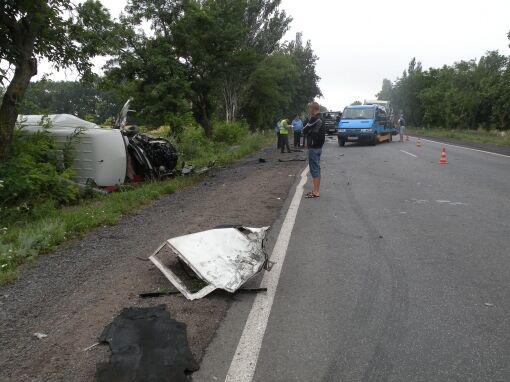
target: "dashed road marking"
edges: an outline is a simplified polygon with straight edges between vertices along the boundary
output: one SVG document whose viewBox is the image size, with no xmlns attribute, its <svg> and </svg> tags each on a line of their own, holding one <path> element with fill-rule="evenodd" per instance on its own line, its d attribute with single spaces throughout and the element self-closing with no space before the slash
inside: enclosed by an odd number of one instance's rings
<svg viewBox="0 0 510 382">
<path fill-rule="evenodd" d="M 408 152 L 404 150 L 400 150 L 401 152 L 416 158 L 418 158 L 418 156 L 409 152 Z"/>
</svg>

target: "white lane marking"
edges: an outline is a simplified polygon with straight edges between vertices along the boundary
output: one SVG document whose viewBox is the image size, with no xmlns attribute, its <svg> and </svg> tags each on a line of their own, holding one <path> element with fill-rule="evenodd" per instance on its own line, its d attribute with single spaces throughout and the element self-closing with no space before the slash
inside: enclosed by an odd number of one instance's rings
<svg viewBox="0 0 510 382">
<path fill-rule="evenodd" d="M 445 143 L 428 139 L 426 139 L 422 138 L 422 141 L 425 141 L 438 144 L 440 145 L 452 147 L 465 149 L 466 150 L 478 152 L 496 156 L 510 158 L 510 155 L 508 155 L 486 151 L 478 149 L 471 148 L 457 145 Z"/>
<path fill-rule="evenodd" d="M 411 156 L 417 158 L 417 155 L 415 155 L 411 153 L 404 150 L 400 150 L 401 152 Z"/>
<path fill-rule="evenodd" d="M 231 363 L 228 372 L 225 382 L 251 382 L 254 375 L 262 343 L 264 337 L 282 268 L 300 204 L 303 197 L 303 188 L 306 183 L 309 170 L 308 167 L 301 173 L 301 180 L 297 187 L 279 234 L 272 253 L 271 259 L 275 264 L 270 272 L 266 272 L 261 284 L 268 288 L 267 293 L 257 295 L 255 299 Z"/>
</svg>

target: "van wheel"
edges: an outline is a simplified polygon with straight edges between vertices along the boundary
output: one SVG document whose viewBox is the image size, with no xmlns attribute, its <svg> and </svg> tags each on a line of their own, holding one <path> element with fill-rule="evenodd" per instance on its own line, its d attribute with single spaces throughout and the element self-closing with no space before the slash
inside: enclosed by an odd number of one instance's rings
<svg viewBox="0 0 510 382">
<path fill-rule="evenodd" d="M 371 146 L 376 146 L 377 144 L 377 139 L 378 141 L 377 135 L 374 135 L 371 140 L 370 143 Z"/>
<path fill-rule="evenodd" d="M 338 138 L 338 144 L 340 147 L 344 147 L 345 145 L 345 140 L 344 140 L 339 137 Z"/>
</svg>

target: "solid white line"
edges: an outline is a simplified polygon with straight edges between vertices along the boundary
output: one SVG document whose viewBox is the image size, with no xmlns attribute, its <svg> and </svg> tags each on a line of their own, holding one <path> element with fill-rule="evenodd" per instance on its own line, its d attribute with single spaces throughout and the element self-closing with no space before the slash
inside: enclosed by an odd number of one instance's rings
<svg viewBox="0 0 510 382">
<path fill-rule="evenodd" d="M 411 153 L 404 150 L 400 150 L 401 152 L 411 156 L 417 158 L 417 155 L 415 155 Z"/>
<path fill-rule="evenodd" d="M 271 271 L 266 273 L 261 284 L 268 288 L 267 293 L 257 295 L 255 299 L 229 369 L 225 382 L 251 382 L 254 375 L 262 343 L 268 322 L 279 279 L 297 214 L 303 195 L 303 188 L 307 180 L 308 172 L 308 167 L 301 173 L 301 180 L 297 187 L 275 244 L 270 260 L 275 263 Z"/>
<path fill-rule="evenodd" d="M 438 144 L 440 145 L 453 147 L 457 148 L 461 148 L 467 150 L 483 153 L 502 157 L 510 158 L 510 155 L 508 155 L 481 150 L 462 146 L 451 144 L 446 143 L 422 138 L 422 141 L 425 141 Z"/>
</svg>

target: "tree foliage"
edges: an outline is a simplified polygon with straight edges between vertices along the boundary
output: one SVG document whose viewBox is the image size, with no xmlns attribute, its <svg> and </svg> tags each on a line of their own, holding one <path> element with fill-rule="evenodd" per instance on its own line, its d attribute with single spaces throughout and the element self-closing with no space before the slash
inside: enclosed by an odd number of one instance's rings
<svg viewBox="0 0 510 382">
<path fill-rule="evenodd" d="M 99 89 L 97 81 L 88 82 L 66 81 L 51 81 L 46 79 L 30 83 L 24 100 L 20 107 L 20 113 L 25 115 L 36 114 L 70 114 L 100 124 L 109 118 L 115 116 L 118 112 L 119 106 L 125 100 L 112 91 L 103 90 Z"/>
<path fill-rule="evenodd" d="M 292 109 L 301 110 L 307 101 L 320 94 L 317 84 L 318 78 L 315 72 L 316 57 L 309 42 L 304 46 L 300 38 L 288 44 L 280 43 L 292 20 L 280 7 L 280 0 L 159 0 L 130 0 L 123 21 L 125 25 L 139 26 L 144 22 L 151 25 L 152 32 L 149 36 L 134 28 L 126 29 L 122 35 L 124 47 L 108 65 L 105 81 L 108 87 L 115 87 L 135 98 L 133 106 L 148 123 L 158 124 L 170 120 L 177 124 L 191 113 L 204 130 L 207 136 L 212 136 L 213 119 L 221 119 L 232 122 L 239 118 L 248 119 L 254 127 L 268 127 L 267 121 L 280 117 Z M 251 99 L 252 95 L 265 93 L 276 96 L 263 101 L 279 106 L 271 108 L 275 114 L 266 118 L 260 117 L 264 109 Z M 261 80 L 263 68 L 273 64 L 280 68 L 270 68 L 268 74 L 289 99 L 283 102 L 279 92 L 261 88 L 270 85 Z M 286 65 L 290 72 L 275 80 L 276 73 L 282 73 L 282 55 L 287 56 Z M 302 71 L 292 77 L 295 70 Z"/>
<path fill-rule="evenodd" d="M 395 110 L 403 112 L 410 124 L 420 126 L 475 129 L 479 128 L 509 130 L 510 126 L 510 58 L 495 51 L 489 51 L 478 60 L 460 61 L 450 66 L 446 65 L 440 68 L 423 69 L 420 63 L 413 59 L 404 73 L 394 84 L 384 82 L 382 91 L 379 95 L 391 100 Z"/>
</svg>

